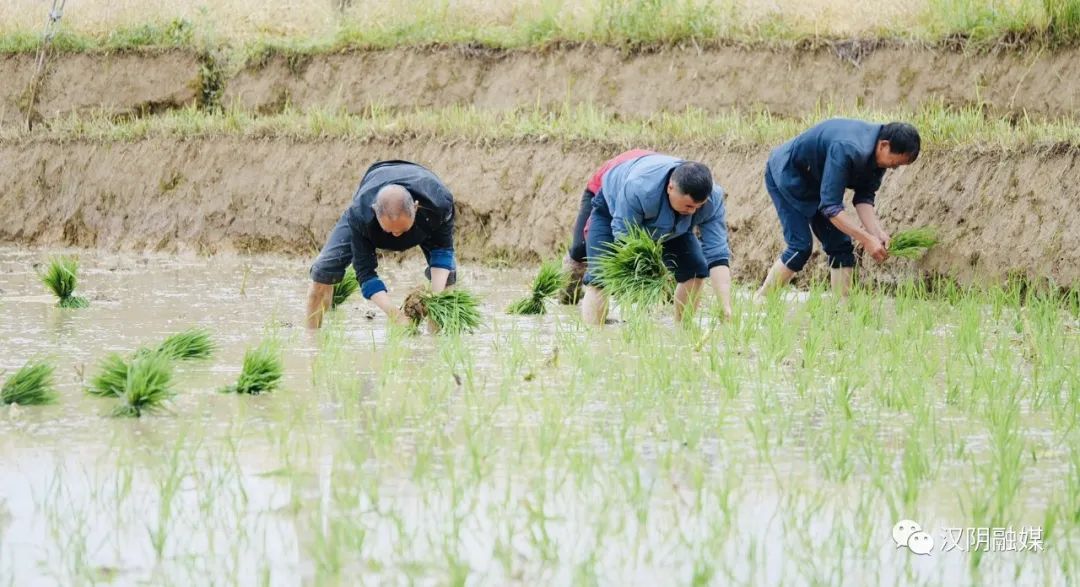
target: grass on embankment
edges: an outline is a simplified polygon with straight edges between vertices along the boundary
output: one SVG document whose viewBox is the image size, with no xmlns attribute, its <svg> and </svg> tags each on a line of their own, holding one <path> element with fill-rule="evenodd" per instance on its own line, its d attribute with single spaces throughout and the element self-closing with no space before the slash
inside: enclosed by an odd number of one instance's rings
<svg viewBox="0 0 1080 587">
<path fill-rule="evenodd" d="M 131 141 L 157 137 L 184 138 L 235 137 L 284 137 L 300 139 L 368 139 L 412 137 L 450 138 L 469 141 L 558 141 L 578 143 L 602 143 L 616 147 L 648 145 L 653 148 L 772 148 L 825 118 L 841 116 L 886 122 L 895 120 L 911 122 L 919 128 L 925 149 L 971 149 L 982 152 L 1006 151 L 1034 147 L 1080 147 L 1080 125 L 1067 121 L 1035 121 L 1024 119 L 1014 122 L 987 116 L 977 108 L 948 108 L 936 106 L 913 111 L 882 112 L 864 109 L 822 108 L 799 118 L 785 118 L 765 113 L 732 112 L 713 114 L 694 109 L 642 118 L 618 116 L 590 106 L 566 106 L 557 111 L 530 109 L 496 113 L 458 106 L 438 109 L 401 111 L 373 107 L 358 115 L 324 111 L 294 112 L 266 116 L 240 111 L 209 113 L 190 108 L 135 120 L 118 121 L 103 117 L 70 117 L 49 122 L 49 129 L 39 128 L 34 134 L 35 139 L 70 140 Z M 22 131 L 10 128 L 0 139 L 19 140 Z"/>
<path fill-rule="evenodd" d="M 756 2 L 748 0 L 689 0 L 674 2 L 660 0 L 515 0 L 503 3 L 460 1 L 452 4 L 419 0 L 394 0 L 376 5 L 345 0 L 315 0 L 303 10 L 294 10 L 283 0 L 255 3 L 250 0 L 226 0 L 196 9 L 159 2 L 143 2 L 126 10 L 106 0 L 90 0 L 68 9 L 53 43 L 58 50 L 68 52 L 129 50 L 150 47 L 232 47 L 248 57 L 278 51 L 309 54 L 355 48 L 383 48 L 445 44 L 480 46 L 488 48 L 537 48 L 563 43 L 588 43 L 630 48 L 725 43 L 782 44 L 843 38 L 884 39 L 934 43 L 960 41 L 973 46 L 1036 44 L 1042 46 L 1074 45 L 1080 37 L 1080 0 L 927 0 L 905 4 L 876 0 L 852 4 L 835 0 Z M 0 53 L 27 52 L 37 49 L 48 7 L 32 0 L 9 0 L 0 10 Z"/>
</svg>

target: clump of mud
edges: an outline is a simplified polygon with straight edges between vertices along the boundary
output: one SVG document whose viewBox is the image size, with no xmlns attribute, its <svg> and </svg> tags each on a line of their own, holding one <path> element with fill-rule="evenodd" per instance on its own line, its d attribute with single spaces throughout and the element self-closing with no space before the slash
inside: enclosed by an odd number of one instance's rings
<svg viewBox="0 0 1080 587">
<path fill-rule="evenodd" d="M 424 297 L 427 289 L 421 286 L 415 288 L 409 292 L 402 305 L 401 310 L 414 324 L 418 324 L 426 318 L 428 313 L 424 301 Z"/>
</svg>

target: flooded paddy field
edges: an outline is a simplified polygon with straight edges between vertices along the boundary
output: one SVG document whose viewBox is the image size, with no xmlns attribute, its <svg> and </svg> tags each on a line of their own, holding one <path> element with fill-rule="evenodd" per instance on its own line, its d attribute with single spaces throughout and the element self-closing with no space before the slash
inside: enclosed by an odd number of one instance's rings
<svg viewBox="0 0 1080 587">
<path fill-rule="evenodd" d="M 358 295 L 333 313 L 318 333 L 302 328 L 307 262 L 270 257 L 187 257 L 81 252 L 80 288 L 91 306 L 77 310 L 57 309 L 33 269 L 52 251 L 0 248 L 0 381 L 33 358 L 53 362 L 60 399 L 52 406 L 3 406 L 0 415 L 0 583 L 13 585 L 372 584 L 472 585 L 541 584 L 888 584 L 1072 584 L 1080 577 L 1080 331 L 1076 299 L 1021 298 L 1019 290 L 926 296 L 911 288 L 889 297 L 858 292 L 844 305 L 815 288 L 755 304 L 739 289 L 733 320 L 721 324 L 707 309 L 694 326 L 673 325 L 668 311 L 592 331 L 580 325 L 575 308 L 555 307 L 542 317 L 507 316 L 503 309 L 526 291 L 533 269 L 462 268 L 461 284 L 482 297 L 484 326 L 460 337 L 396 333 Z M 212 358 L 176 366 L 177 395 L 166 411 L 137 418 L 110 418 L 111 402 L 85 394 L 86 385 L 108 352 L 127 353 L 194 325 L 209 329 L 218 348 Z M 286 365 L 282 389 L 258 397 L 218 393 L 238 375 L 245 349 L 267 339 L 280 341 Z M 414 258 L 382 268 L 396 300 L 422 280 L 422 265 Z M 897 544 L 896 526 L 903 520 L 916 521 L 934 543 L 928 555 Z"/>
</svg>

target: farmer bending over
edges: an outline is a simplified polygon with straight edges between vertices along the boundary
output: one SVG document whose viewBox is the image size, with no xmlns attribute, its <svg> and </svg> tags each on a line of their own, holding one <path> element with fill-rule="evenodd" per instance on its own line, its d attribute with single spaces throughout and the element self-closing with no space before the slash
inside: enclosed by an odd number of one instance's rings
<svg viewBox="0 0 1080 587">
<path fill-rule="evenodd" d="M 559 302 L 565 304 L 576 304 L 579 298 L 586 267 L 587 248 L 585 238 L 585 226 L 591 214 L 593 207 L 593 199 L 600 190 L 603 175 L 614 166 L 626 161 L 654 153 L 648 150 L 634 149 L 620 154 L 604 163 L 591 177 L 582 195 L 577 218 L 573 230 L 570 248 L 563 260 L 563 270 L 569 277 L 566 289 L 560 293 Z"/>
<path fill-rule="evenodd" d="M 391 301 L 386 285 L 377 275 L 377 249 L 400 251 L 419 245 L 429 265 L 424 274 L 430 279 L 432 292 L 440 292 L 456 281 L 453 235 L 453 198 L 451 192 L 434 173 L 420 165 L 405 161 L 396 160 L 375 163 L 367 170 L 349 206 L 330 233 L 326 243 L 310 269 L 312 281 L 307 300 L 307 324 L 309 328 L 319 328 L 324 311 L 331 305 L 334 284 L 341 281 L 350 262 L 354 267 L 363 296 L 378 305 L 389 319 L 401 324 L 408 324 L 408 320 Z"/>
<path fill-rule="evenodd" d="M 730 257 L 722 189 L 714 184 L 710 169 L 702 164 L 660 154 L 644 154 L 616 164 L 603 175 L 599 192 L 594 198 L 586 232 L 588 267 L 584 280 L 586 286 L 582 306 L 582 317 L 589 324 L 601 324 L 606 320 L 607 300 L 600 283 L 594 283 L 595 261 L 617 237 L 625 234 L 630 225 L 641 226 L 663 243 L 665 264 L 673 271 L 678 285 L 675 292 L 675 320 L 680 321 L 687 307 L 694 311 L 705 279 L 709 277 L 727 316 L 731 314 L 729 261 Z M 696 227 L 700 236 L 693 234 Z"/>
<path fill-rule="evenodd" d="M 765 185 L 779 216 L 786 248 L 770 269 L 764 283 L 757 293 L 760 298 L 771 289 L 784 286 L 804 267 L 812 252 L 812 234 L 817 237 L 828 257 L 833 290 L 841 295 L 846 295 L 850 287 L 855 260 L 852 238 L 878 263 L 887 259 L 890 236 L 881 228 L 874 206 L 875 196 L 886 170 L 910 164 L 917 159 L 920 149 L 920 137 L 915 127 L 905 123 L 874 124 L 856 120 L 834 119 L 820 123 L 772 151 L 765 170 Z M 853 202 L 861 227 L 844 214 L 844 193 L 847 188 L 854 190 Z"/>
</svg>

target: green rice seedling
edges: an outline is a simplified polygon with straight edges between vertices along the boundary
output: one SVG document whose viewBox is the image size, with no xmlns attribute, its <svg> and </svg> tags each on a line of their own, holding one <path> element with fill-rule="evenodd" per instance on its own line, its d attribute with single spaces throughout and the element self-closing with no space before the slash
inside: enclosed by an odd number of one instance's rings
<svg viewBox="0 0 1080 587">
<path fill-rule="evenodd" d="M 93 396 L 105 398 L 118 397 L 124 392 L 130 367 L 128 359 L 118 353 L 111 353 L 103 358 L 99 363 L 98 372 L 91 378 L 87 393 Z M 144 348 L 142 354 L 150 354 Z"/>
<path fill-rule="evenodd" d="M 0 403 L 5 404 L 30 405 L 41 405 L 54 403 L 58 397 L 52 382 L 54 367 L 46 362 L 29 362 L 9 377 L 0 390 Z"/>
<path fill-rule="evenodd" d="M 403 313 L 412 321 L 414 328 L 418 327 L 423 320 L 430 319 L 441 333 L 458 334 L 475 330 L 480 324 L 479 299 L 473 294 L 464 289 L 455 287 L 436 294 L 424 289 L 416 289 L 407 296 L 402 308 Z"/>
<path fill-rule="evenodd" d="M 54 293 L 58 299 L 58 307 L 65 308 L 83 308 L 88 307 L 89 303 L 85 298 L 73 295 L 77 285 L 78 260 L 72 257 L 64 256 L 58 256 L 50 259 L 45 270 L 41 275 L 41 279 L 48 289 Z"/>
<path fill-rule="evenodd" d="M 341 281 L 334 285 L 331 307 L 336 307 L 344 303 L 351 296 L 360 289 L 360 287 L 353 267 L 349 266 L 346 270 L 345 274 Z"/>
<path fill-rule="evenodd" d="M 664 263 L 663 243 L 653 239 L 649 231 L 637 226 L 631 226 L 627 233 L 617 238 L 597 260 L 595 276 L 599 284 L 619 301 L 634 306 L 645 307 L 656 306 L 673 298 L 675 285 L 674 277 Z"/>
<path fill-rule="evenodd" d="M 245 354 L 241 373 L 236 384 L 225 387 L 221 391 L 227 393 L 242 393 L 252 395 L 272 392 L 277 389 L 280 384 L 283 374 L 283 363 L 278 344 L 274 341 L 265 341 L 258 346 L 248 349 Z"/>
<path fill-rule="evenodd" d="M 547 309 L 546 302 L 567 287 L 568 277 L 562 269 L 560 261 L 550 260 L 542 265 L 534 281 L 529 295 L 515 302 L 508 307 L 507 312 L 511 314 L 526 315 L 536 315 L 546 313 Z"/>
<path fill-rule="evenodd" d="M 172 360 L 188 360 L 209 358 L 215 350 L 215 346 L 207 330 L 199 328 L 193 328 L 172 335 L 166 338 L 155 351 Z"/>
<path fill-rule="evenodd" d="M 163 404 L 174 396 L 172 364 L 170 360 L 161 354 L 151 352 L 136 355 L 128 365 L 127 373 L 122 391 L 118 396 L 122 403 L 111 412 L 114 417 L 140 417 L 144 412 L 149 413 L 161 409 Z"/>
<path fill-rule="evenodd" d="M 895 233 L 892 238 L 888 249 L 889 255 L 909 259 L 919 259 L 932 247 L 937 244 L 936 230 L 932 227 L 923 227 Z"/>
</svg>

